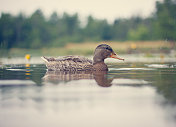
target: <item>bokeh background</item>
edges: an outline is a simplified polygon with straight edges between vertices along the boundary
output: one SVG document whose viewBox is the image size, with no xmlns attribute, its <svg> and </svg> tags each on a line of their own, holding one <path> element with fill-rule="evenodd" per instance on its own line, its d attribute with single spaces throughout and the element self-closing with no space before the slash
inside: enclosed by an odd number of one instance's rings
<svg viewBox="0 0 176 127">
<path fill-rule="evenodd" d="M 176 28 L 176 0 L 130 0 L 132 1 L 124 0 L 102 0 L 91 0 L 87 1 L 77 0 L 44 0 L 46 1 L 39 0 L 0 0 L 0 56 L 5 57 L 24 56 L 24 54 L 30 54 L 33 56 L 39 56 L 44 55 L 51 56 L 74 55 L 92 55 L 93 52 L 98 43 L 108 43 L 119 53 L 123 54 L 140 53 L 145 53 L 145 56 L 152 56 L 152 54 L 169 54 L 175 52 Z"/>
</svg>

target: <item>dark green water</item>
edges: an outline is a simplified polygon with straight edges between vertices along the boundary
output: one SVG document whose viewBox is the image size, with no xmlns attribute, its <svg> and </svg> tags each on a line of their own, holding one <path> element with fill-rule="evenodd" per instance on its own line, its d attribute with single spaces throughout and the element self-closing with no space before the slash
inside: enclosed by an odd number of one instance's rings
<svg viewBox="0 0 176 127">
<path fill-rule="evenodd" d="M 133 64 L 128 63 L 122 64 L 109 64 L 109 72 L 104 74 L 102 73 L 92 73 L 86 72 L 71 73 L 51 72 L 47 72 L 45 65 L 41 64 L 28 64 L 4 65 L 0 67 L 0 127 L 40 127 L 93 127 L 95 126 L 108 127 L 176 127 L 176 63 L 160 64 L 143 64 L 139 63 Z"/>
</svg>

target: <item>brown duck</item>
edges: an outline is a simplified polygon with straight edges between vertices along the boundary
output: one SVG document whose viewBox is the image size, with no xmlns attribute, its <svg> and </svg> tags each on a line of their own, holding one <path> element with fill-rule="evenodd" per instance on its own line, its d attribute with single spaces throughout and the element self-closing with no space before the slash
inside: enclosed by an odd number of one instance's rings
<svg viewBox="0 0 176 127">
<path fill-rule="evenodd" d="M 109 45 L 105 44 L 101 44 L 97 46 L 94 52 L 93 61 L 87 58 L 86 58 L 79 56 L 67 56 L 60 58 L 51 58 L 41 57 L 45 62 L 48 69 L 48 70 L 63 71 L 108 71 L 108 67 L 107 66 L 104 62 L 104 59 L 109 58 L 113 58 L 121 60 L 125 60 L 123 59 L 118 57 L 111 47 Z"/>
</svg>

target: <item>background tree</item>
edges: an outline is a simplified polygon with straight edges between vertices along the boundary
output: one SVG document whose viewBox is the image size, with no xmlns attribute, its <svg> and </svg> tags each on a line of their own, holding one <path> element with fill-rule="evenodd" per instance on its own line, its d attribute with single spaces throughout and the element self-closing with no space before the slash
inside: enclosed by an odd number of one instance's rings
<svg viewBox="0 0 176 127">
<path fill-rule="evenodd" d="M 5 48 L 12 48 L 14 45 L 13 41 L 15 40 L 15 36 L 14 32 L 15 34 L 14 28 L 15 26 L 14 21 L 14 17 L 9 14 L 2 13 L 0 21 L 0 45 L 4 47 Z"/>
<path fill-rule="evenodd" d="M 157 22 L 156 20 L 158 32 L 160 36 L 161 39 L 165 39 L 171 41 L 175 41 L 176 39 L 176 1 L 174 0 L 165 0 L 162 2 L 157 2 L 156 5 L 156 14 Z"/>
</svg>

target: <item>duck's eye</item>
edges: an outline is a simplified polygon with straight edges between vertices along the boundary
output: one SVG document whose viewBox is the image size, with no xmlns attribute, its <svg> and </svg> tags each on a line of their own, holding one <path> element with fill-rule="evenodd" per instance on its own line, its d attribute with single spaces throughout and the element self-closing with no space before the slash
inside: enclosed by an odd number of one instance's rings
<svg viewBox="0 0 176 127">
<path fill-rule="evenodd" d="M 106 47 L 106 49 L 112 52 L 112 48 L 108 47 Z"/>
</svg>

